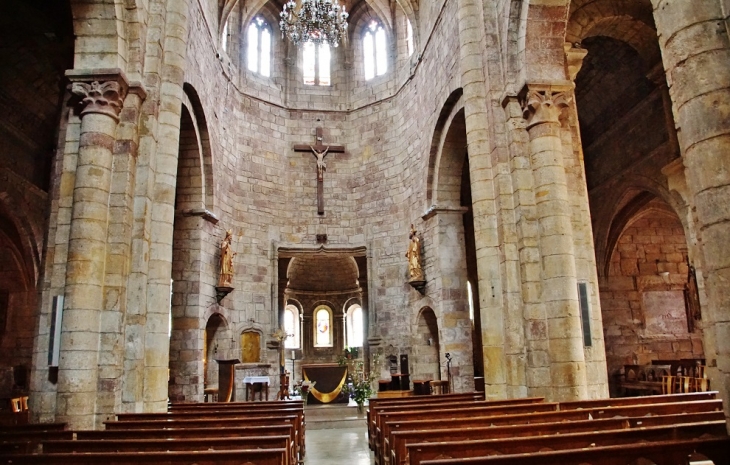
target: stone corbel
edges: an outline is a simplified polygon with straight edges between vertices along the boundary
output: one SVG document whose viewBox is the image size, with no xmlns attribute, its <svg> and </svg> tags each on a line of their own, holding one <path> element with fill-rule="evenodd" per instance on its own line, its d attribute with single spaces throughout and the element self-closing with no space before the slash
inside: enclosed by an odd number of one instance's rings
<svg viewBox="0 0 730 465">
<path fill-rule="evenodd" d="M 580 46 L 580 44 L 576 44 L 564 43 L 564 49 L 566 57 L 566 66 L 569 79 L 574 82 L 577 75 L 582 67 L 584 59 L 588 53 L 588 51 Z"/>
<path fill-rule="evenodd" d="M 129 82 L 121 69 L 113 68 L 114 69 L 67 70 L 65 74 L 71 84 L 70 89 L 72 94 L 80 99 L 81 115 L 92 114 L 104 114 L 118 122 L 123 103 L 129 88 Z"/>
<path fill-rule="evenodd" d="M 519 96 L 523 112 L 523 116 L 527 121 L 527 129 L 539 124 L 548 123 L 560 123 L 560 117 L 563 110 L 569 107 L 572 100 L 572 91 L 575 85 L 569 81 L 554 81 L 556 82 L 539 83 L 529 83 L 525 85 Z"/>
</svg>

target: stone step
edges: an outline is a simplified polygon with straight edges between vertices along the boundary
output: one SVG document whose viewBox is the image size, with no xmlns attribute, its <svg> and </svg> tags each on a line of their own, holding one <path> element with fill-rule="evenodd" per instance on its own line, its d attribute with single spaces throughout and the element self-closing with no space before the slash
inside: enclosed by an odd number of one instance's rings
<svg viewBox="0 0 730 465">
<path fill-rule="evenodd" d="M 307 430 L 354 428 L 366 425 L 366 412 L 358 413 L 356 404 L 349 405 L 339 404 L 334 404 L 330 405 L 309 405 L 305 407 L 306 426 Z"/>
</svg>

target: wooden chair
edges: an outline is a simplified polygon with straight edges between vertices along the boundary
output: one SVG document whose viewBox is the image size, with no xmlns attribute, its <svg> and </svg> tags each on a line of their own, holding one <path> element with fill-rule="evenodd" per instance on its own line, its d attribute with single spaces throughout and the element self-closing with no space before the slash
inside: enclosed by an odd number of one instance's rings
<svg viewBox="0 0 730 465">
<path fill-rule="evenodd" d="M 676 377 L 669 375 L 662 377 L 662 394 L 674 394 L 676 391 Z"/>
<path fill-rule="evenodd" d="M 687 393 L 692 392 L 693 381 L 692 383 L 693 378 L 689 376 L 679 376 L 678 378 L 677 376 L 679 383 L 679 392 L 683 393 Z"/>
<path fill-rule="evenodd" d="M 15 413 L 19 413 L 22 411 L 21 408 L 21 398 L 13 398 L 10 400 L 11 404 L 11 408 L 14 414 Z"/>
</svg>

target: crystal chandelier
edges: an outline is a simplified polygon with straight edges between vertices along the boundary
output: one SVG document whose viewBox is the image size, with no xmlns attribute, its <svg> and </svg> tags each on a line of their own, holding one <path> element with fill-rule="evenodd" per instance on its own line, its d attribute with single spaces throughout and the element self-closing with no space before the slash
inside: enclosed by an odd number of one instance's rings
<svg viewBox="0 0 730 465">
<path fill-rule="evenodd" d="M 302 0 L 299 9 L 295 11 L 297 4 L 294 0 L 288 0 L 284 5 L 280 17 L 280 28 L 282 32 L 282 38 L 286 35 L 296 45 L 308 42 L 316 44 L 328 43 L 330 46 L 337 47 L 346 33 L 348 26 L 347 22 L 348 14 L 345 10 L 344 5 L 340 5 L 337 0 Z"/>
</svg>

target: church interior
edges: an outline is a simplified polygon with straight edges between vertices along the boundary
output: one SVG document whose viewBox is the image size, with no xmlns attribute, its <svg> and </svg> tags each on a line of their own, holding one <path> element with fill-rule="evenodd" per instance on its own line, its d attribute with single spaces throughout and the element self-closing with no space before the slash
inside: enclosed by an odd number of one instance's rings
<svg viewBox="0 0 730 465">
<path fill-rule="evenodd" d="M 662 376 L 646 367 L 666 367 L 665 376 L 700 371 L 730 413 L 730 177 L 730 4 L 723 0 L 343 0 L 348 24 L 339 43 L 297 42 L 285 33 L 282 9 L 307 2 L 275 0 L 7 0 L 0 3 L 0 343 L 0 399 L 27 397 L 30 422 L 66 422 L 76 429 L 99 429 L 118 413 L 163 412 L 173 403 L 248 399 L 247 380 L 266 380 L 270 400 L 285 386 L 299 390 L 315 369 L 359 362 L 377 390 L 395 374 L 410 374 L 409 391 L 414 380 L 445 381 L 451 393 L 483 391 L 486 399 L 541 397 L 559 403 L 653 393 Z M 323 374 L 313 402 L 332 402 L 346 378 L 330 383 Z M 231 386 L 220 384 L 224 368 Z"/>
</svg>

